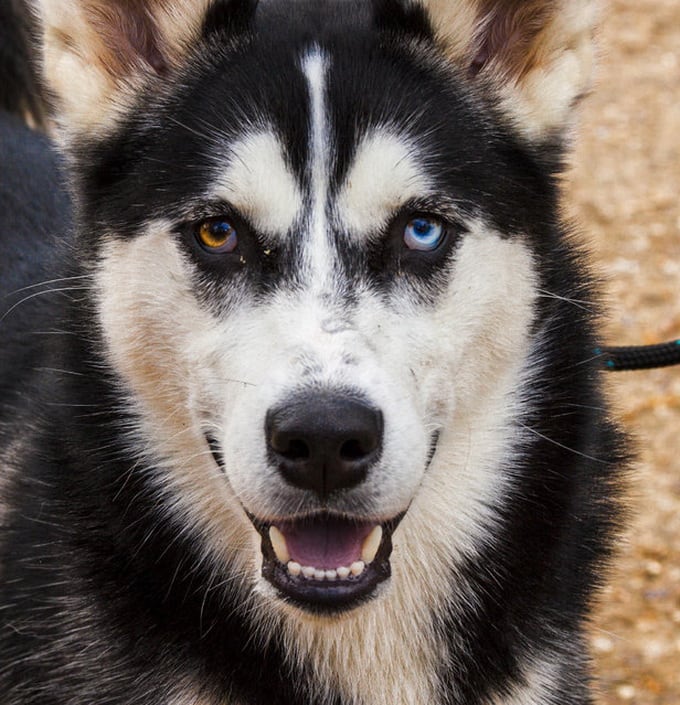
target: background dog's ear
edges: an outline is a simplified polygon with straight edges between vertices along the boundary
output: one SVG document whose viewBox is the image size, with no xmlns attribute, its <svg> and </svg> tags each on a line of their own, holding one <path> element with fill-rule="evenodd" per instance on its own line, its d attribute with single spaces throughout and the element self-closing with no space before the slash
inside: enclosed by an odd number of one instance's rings
<svg viewBox="0 0 680 705">
<path fill-rule="evenodd" d="M 426 12 L 422 6 L 406 0 L 373 0 L 374 21 L 376 26 L 380 31 L 387 32 L 391 31 L 416 37 L 429 39 L 433 38 L 433 31 Z"/>
<path fill-rule="evenodd" d="M 421 0 L 430 15 L 438 36 L 450 59 L 463 68 L 469 79 L 496 93 L 503 109 L 523 135 L 532 142 L 540 142 L 561 136 L 570 124 L 573 108 L 578 100 L 590 87 L 595 49 L 593 37 L 597 16 L 597 0 Z"/>
<path fill-rule="evenodd" d="M 211 31 L 216 23 L 226 24 L 229 13 L 233 12 L 235 24 L 239 24 L 255 4 L 252 0 L 81 0 L 35 0 L 43 32 L 43 52 L 44 74 L 48 87 L 56 97 L 63 136 L 67 138 L 72 134 L 106 131 L 135 94 L 140 84 L 150 78 L 160 77 L 179 63 L 204 30 Z"/>
</svg>

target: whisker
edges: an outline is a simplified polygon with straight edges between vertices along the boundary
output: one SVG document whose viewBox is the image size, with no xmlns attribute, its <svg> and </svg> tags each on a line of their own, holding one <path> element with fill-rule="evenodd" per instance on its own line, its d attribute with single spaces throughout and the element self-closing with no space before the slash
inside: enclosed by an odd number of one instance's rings
<svg viewBox="0 0 680 705">
<path fill-rule="evenodd" d="M 10 307 L 0 318 L 0 324 L 18 307 L 22 304 L 32 299 L 46 294 L 73 291 L 87 291 L 89 287 L 61 287 L 59 288 L 49 289 L 42 291 L 35 292 L 30 295 L 23 298 Z"/>
<path fill-rule="evenodd" d="M 595 311 L 592 306 L 589 305 L 589 302 L 564 296 L 545 290 L 539 290 L 538 293 L 539 298 L 548 298 L 563 301 L 587 312 L 594 313 Z"/>
<path fill-rule="evenodd" d="M 565 445 L 551 438 L 531 427 L 519 421 L 517 423 L 524 429 L 544 440 L 569 452 L 584 458 L 601 464 L 610 465 L 610 461 L 587 454 Z"/>
<path fill-rule="evenodd" d="M 77 275 L 66 277 L 52 279 L 39 282 L 19 288 L 5 294 L 2 298 L 7 298 L 27 290 L 51 284 L 90 278 L 92 277 L 89 273 L 84 275 Z"/>
</svg>

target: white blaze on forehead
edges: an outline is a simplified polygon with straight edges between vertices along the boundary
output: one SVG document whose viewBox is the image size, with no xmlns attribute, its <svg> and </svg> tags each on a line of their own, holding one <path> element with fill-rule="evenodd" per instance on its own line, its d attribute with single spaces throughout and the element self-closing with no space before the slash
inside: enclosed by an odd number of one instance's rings
<svg viewBox="0 0 680 705">
<path fill-rule="evenodd" d="M 329 178 L 329 133 L 325 101 L 327 61 L 318 49 L 306 55 L 303 59 L 302 66 L 308 85 L 310 104 L 311 129 L 310 140 L 311 150 L 309 159 L 312 181 L 312 191 L 314 224 L 323 224 L 324 220 Z"/>
<path fill-rule="evenodd" d="M 316 285 L 323 287 L 328 280 L 333 259 L 328 238 L 327 204 L 329 188 L 330 150 L 330 138 L 326 102 L 326 80 L 328 69 L 328 61 L 320 49 L 315 48 L 302 58 L 302 70 L 308 86 L 309 97 L 310 129 L 309 142 L 310 146 L 309 165 L 311 186 L 310 201 L 311 210 L 308 220 L 310 235 L 305 252 L 306 264 Z"/>
<path fill-rule="evenodd" d="M 273 131 L 265 131 L 246 135 L 230 147 L 228 167 L 216 171 L 214 197 L 227 202 L 247 218 L 259 231 L 273 235 L 287 233 L 295 222 L 302 208 L 302 197 L 292 170 L 286 162 L 283 147 Z"/>
<path fill-rule="evenodd" d="M 351 233 L 372 232 L 384 225 L 387 219 L 409 200 L 426 197 L 431 191 L 418 146 L 406 137 L 389 132 L 386 128 L 380 128 L 364 137 L 359 146 L 340 193 L 337 205 L 337 217 Z"/>
</svg>

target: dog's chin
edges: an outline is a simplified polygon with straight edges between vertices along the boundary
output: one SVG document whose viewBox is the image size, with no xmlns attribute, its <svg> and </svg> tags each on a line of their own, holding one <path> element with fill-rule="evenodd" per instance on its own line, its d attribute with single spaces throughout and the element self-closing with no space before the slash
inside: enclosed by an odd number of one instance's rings
<svg viewBox="0 0 680 705">
<path fill-rule="evenodd" d="M 259 520 L 251 515 L 251 520 L 261 537 L 262 563 L 262 575 L 286 602 L 308 613 L 329 615 L 341 613 L 355 608 L 376 596 L 380 588 L 391 576 L 390 556 L 392 551 L 392 535 L 404 514 L 399 515 L 387 521 L 370 520 L 327 512 L 281 518 L 274 522 Z"/>
</svg>

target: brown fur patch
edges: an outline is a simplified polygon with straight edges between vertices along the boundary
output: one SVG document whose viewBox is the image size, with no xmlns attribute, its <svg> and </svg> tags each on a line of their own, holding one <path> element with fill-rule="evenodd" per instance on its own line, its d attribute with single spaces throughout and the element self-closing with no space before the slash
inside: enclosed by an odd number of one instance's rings
<svg viewBox="0 0 680 705">
<path fill-rule="evenodd" d="M 491 65 L 513 77 L 520 77 L 528 72 L 536 62 L 540 47 L 540 35 L 550 23 L 556 10 L 556 3 L 552 0 L 509 0 L 501 3 L 496 0 L 482 0 L 478 8 L 479 28 L 473 41 L 474 53 L 471 64 L 472 73 L 479 73 L 486 65 Z"/>
<path fill-rule="evenodd" d="M 160 3 L 150 3 L 139 0 L 119 0 L 112 2 L 102 0 L 85 3 L 83 7 L 84 15 L 95 34 L 99 37 L 102 45 L 102 51 L 99 58 L 102 65 L 113 77 L 130 73 L 144 63 L 160 74 L 167 68 L 168 62 L 163 50 L 163 40 L 159 32 L 154 10 Z"/>
</svg>

